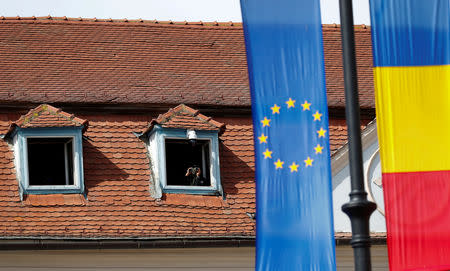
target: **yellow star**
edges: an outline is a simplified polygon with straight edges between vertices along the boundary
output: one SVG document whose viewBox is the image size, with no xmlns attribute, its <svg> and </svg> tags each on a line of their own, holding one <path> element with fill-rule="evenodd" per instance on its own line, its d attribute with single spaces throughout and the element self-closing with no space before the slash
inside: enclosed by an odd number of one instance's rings
<svg viewBox="0 0 450 271">
<path fill-rule="evenodd" d="M 284 162 L 282 160 L 281 162 L 279 158 L 276 162 L 274 162 L 275 167 L 276 165 L 276 169 L 284 168 L 283 167 Z"/>
<path fill-rule="evenodd" d="M 272 158 L 271 154 L 272 156 L 272 151 L 268 151 L 270 150 L 268 149 L 267 148 L 265 152 L 263 152 L 265 160 L 267 158 Z"/>
<path fill-rule="evenodd" d="M 315 161 L 309 157 L 305 160 L 304 159 L 305 165 L 305 167 L 312 166 L 312 162 Z"/>
<path fill-rule="evenodd" d="M 313 114 L 314 120 L 314 121 L 319 120 L 320 122 L 322 114 L 320 114 L 317 110 L 315 114 Z"/>
<path fill-rule="evenodd" d="M 263 125 L 263 127 L 268 126 L 270 126 L 270 122 L 271 120 L 266 118 L 265 116 L 263 120 L 261 120 L 261 121 Z"/>
<path fill-rule="evenodd" d="M 280 111 L 279 113 L 280 107 L 275 104 L 274 105 L 272 108 L 271 106 L 272 114 L 278 113 L 279 115 Z"/>
<path fill-rule="evenodd" d="M 288 108 L 295 107 L 295 103 L 296 101 L 291 99 L 290 97 L 289 100 L 285 102 L 287 104 Z"/>
<path fill-rule="evenodd" d="M 294 161 L 292 164 L 292 165 L 289 166 L 289 167 L 291 170 L 291 172 L 298 172 L 298 168 L 299 166 L 297 163 L 296 165 Z"/>
<path fill-rule="evenodd" d="M 319 128 L 321 129 L 317 131 L 319 139 L 321 137 L 325 137 L 326 130 L 323 129 L 323 128 Z"/>
<path fill-rule="evenodd" d="M 267 140 L 268 136 L 266 136 L 263 134 L 259 137 L 258 138 L 260 142 L 260 144 L 263 143 L 267 143 Z"/>
<path fill-rule="evenodd" d="M 303 111 L 308 110 L 310 110 L 310 107 L 311 103 L 309 103 L 305 100 L 306 101 L 302 104 L 300 105 L 303 107 Z"/>
<path fill-rule="evenodd" d="M 324 147 L 320 146 L 320 144 L 316 144 L 318 145 L 313 149 L 315 149 L 315 153 L 318 154 L 318 153 L 322 154 L 322 151 Z"/>
</svg>

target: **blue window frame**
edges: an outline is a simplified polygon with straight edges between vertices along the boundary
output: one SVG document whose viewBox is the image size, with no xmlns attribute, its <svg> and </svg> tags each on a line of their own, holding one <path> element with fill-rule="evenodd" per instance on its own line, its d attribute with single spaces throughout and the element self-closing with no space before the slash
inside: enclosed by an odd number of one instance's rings
<svg viewBox="0 0 450 271">
<path fill-rule="evenodd" d="M 197 143 L 192 149 L 194 157 L 190 157 L 189 148 L 186 144 L 190 144 L 189 134 L 194 130 L 161 128 L 158 124 L 153 129 L 148 135 L 149 141 L 148 149 L 150 154 L 152 173 L 157 192 L 212 195 L 221 195 L 223 192 L 220 180 L 219 146 L 218 142 L 218 131 L 209 131 L 195 130 L 195 134 Z M 188 168 L 194 165 L 202 170 L 200 174 L 204 179 L 203 184 L 198 184 L 183 180 L 188 172 Z M 176 144 L 179 144 L 178 153 Z"/>
<path fill-rule="evenodd" d="M 15 155 L 17 172 L 21 192 L 25 194 L 45 194 L 68 193 L 83 193 L 84 189 L 83 164 L 82 139 L 82 127 L 52 127 L 50 128 L 18 128 L 13 136 L 14 151 Z"/>
</svg>

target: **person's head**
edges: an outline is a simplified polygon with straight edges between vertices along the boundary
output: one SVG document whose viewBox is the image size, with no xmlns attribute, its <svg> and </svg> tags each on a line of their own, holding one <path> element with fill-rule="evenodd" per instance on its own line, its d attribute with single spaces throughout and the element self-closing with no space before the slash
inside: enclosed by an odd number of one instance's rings
<svg viewBox="0 0 450 271">
<path fill-rule="evenodd" d="M 192 166 L 194 167 L 189 167 L 187 171 L 186 176 L 191 175 L 196 176 L 200 176 L 200 172 L 201 172 L 200 168 L 196 166 Z"/>
<path fill-rule="evenodd" d="M 191 168 L 191 173 L 192 175 L 199 176 L 199 172 L 201 171 L 199 167 L 198 166 L 194 166 L 192 167 Z"/>
</svg>

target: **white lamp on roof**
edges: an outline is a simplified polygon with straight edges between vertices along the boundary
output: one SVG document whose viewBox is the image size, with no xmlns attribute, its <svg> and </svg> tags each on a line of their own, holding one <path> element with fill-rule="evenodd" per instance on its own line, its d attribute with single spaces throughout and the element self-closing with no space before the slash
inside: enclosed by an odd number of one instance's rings
<svg viewBox="0 0 450 271">
<path fill-rule="evenodd" d="M 186 135 L 189 140 L 189 141 L 193 146 L 196 145 L 197 136 L 196 131 L 192 129 L 188 129 Z"/>
</svg>

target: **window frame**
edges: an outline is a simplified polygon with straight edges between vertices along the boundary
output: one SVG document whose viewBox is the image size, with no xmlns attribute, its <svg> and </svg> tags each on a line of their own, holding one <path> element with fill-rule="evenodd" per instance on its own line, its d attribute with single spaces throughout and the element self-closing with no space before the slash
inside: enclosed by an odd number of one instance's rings
<svg viewBox="0 0 450 271">
<path fill-rule="evenodd" d="M 181 139 L 188 140 L 186 135 L 188 129 L 162 128 L 158 125 L 155 125 L 153 129 L 149 134 L 149 144 L 148 148 L 152 165 L 153 176 L 155 180 L 156 189 L 160 188 L 163 193 L 195 194 L 206 195 L 222 195 L 223 193 L 220 177 L 220 171 L 218 131 L 195 130 L 198 140 L 208 140 L 210 145 L 209 148 L 209 160 L 210 186 L 194 186 L 172 185 L 167 185 L 167 173 L 165 141 L 167 139 Z"/>
<path fill-rule="evenodd" d="M 21 189 L 24 194 L 71 194 L 78 193 L 80 194 L 84 192 L 84 178 L 83 161 L 82 138 L 82 127 L 51 127 L 47 128 L 19 128 L 13 138 L 18 178 Z M 56 185 L 52 186 L 46 185 L 30 185 L 29 182 L 28 155 L 28 138 L 72 138 L 72 150 L 73 172 L 73 185 Z"/>
</svg>

